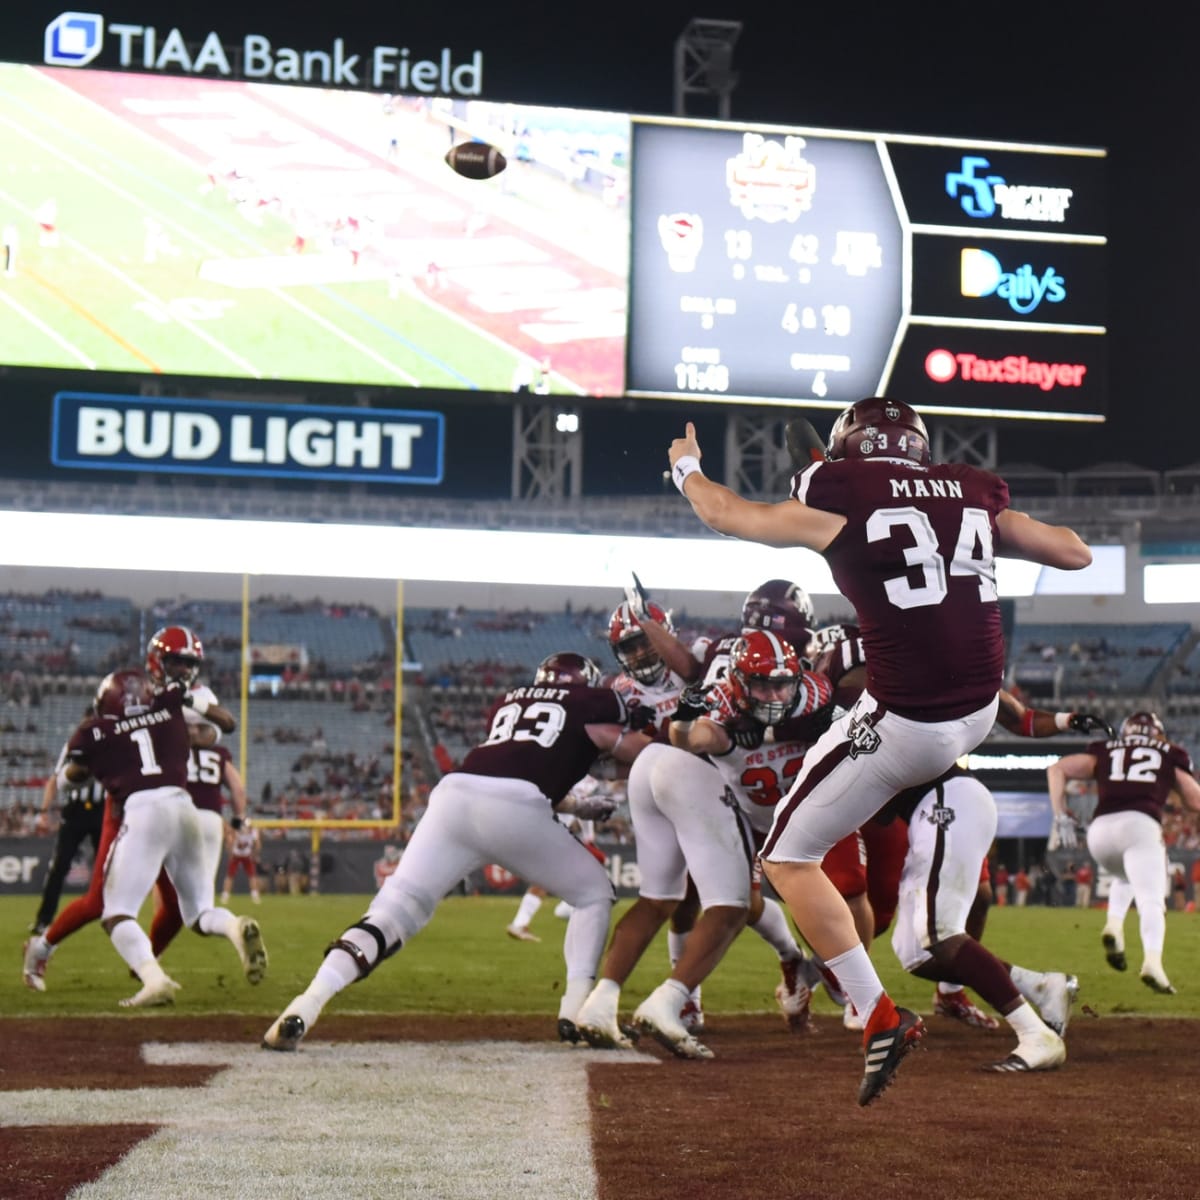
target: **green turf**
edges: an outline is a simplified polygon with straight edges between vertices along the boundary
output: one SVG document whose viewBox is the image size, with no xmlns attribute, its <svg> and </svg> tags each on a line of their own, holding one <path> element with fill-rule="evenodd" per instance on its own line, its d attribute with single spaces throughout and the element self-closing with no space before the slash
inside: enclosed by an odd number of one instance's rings
<svg viewBox="0 0 1200 1200">
<path fill-rule="evenodd" d="M 384 1013 L 555 1012 L 561 983 L 561 939 L 565 924 L 553 917 L 550 904 L 543 906 L 532 927 L 543 939 L 539 944 L 515 942 L 503 930 L 515 911 L 516 897 L 451 897 L 442 903 L 428 929 L 366 981 L 337 997 L 331 1011 Z M 1134 913 L 1127 924 L 1130 971 L 1120 975 L 1105 964 L 1098 940 L 1104 914 L 1098 910 L 993 908 L 985 941 L 997 954 L 1034 968 L 1075 972 L 1081 980 L 1080 1002 L 1101 1015 L 1132 1013 L 1177 1016 L 1200 1016 L 1200 916 L 1173 912 L 1167 915 L 1166 967 L 1180 994 L 1158 997 L 1141 984 L 1136 973 L 1141 957 Z M 269 978 L 255 990 L 244 983 L 229 944 L 184 933 L 163 957 L 168 971 L 183 985 L 175 1010 L 180 1013 L 243 1012 L 274 1015 L 307 983 L 320 960 L 323 947 L 364 913 L 367 896 L 271 896 L 256 908 L 238 896 L 230 907 L 259 916 L 271 959 Z M 137 988 L 97 924 L 91 925 L 64 942 L 49 966 L 47 992 L 38 995 L 22 986 L 19 965 L 26 927 L 36 907 L 36 897 L 1 897 L 0 944 L 10 966 L 0 974 L 0 1014 L 92 1015 L 114 1013 L 119 999 Z M 705 1007 L 714 1013 L 772 1010 L 777 973 L 772 952 L 752 933 L 743 934 L 705 986 Z M 872 952 L 887 987 L 898 1001 L 928 1013 L 933 986 L 900 971 L 886 938 Z M 629 1009 L 668 973 L 664 936 L 660 936 L 623 991 Z M 822 994 L 815 1005 L 818 1012 L 835 1011 Z"/>
</svg>

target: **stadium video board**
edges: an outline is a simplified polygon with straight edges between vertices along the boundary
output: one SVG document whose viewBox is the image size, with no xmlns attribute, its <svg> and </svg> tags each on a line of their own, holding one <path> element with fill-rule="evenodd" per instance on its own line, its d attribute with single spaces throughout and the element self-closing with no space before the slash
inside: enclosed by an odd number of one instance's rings
<svg viewBox="0 0 1200 1200">
<path fill-rule="evenodd" d="M 1105 153 L 1101 150 L 721 123 L 215 78 L 0 64 L 0 214 L 8 269 L 0 281 L 0 363 L 25 368 L 447 391 L 530 392 L 834 408 L 889 390 L 931 413 L 1103 420 L 1107 396 Z M 462 179 L 442 161 L 450 145 L 472 138 L 497 145 L 510 165 L 491 180 Z"/>
<path fill-rule="evenodd" d="M 0 364 L 141 374 L 509 392 L 516 387 L 602 396 L 622 394 L 628 255 L 627 187 L 629 120 L 626 115 L 222 80 L 0 64 L 0 220 L 10 252 L 9 273 L 0 278 Z M 460 177 L 442 161 L 450 145 L 473 137 L 504 144 L 510 167 L 488 184 Z"/>
</svg>

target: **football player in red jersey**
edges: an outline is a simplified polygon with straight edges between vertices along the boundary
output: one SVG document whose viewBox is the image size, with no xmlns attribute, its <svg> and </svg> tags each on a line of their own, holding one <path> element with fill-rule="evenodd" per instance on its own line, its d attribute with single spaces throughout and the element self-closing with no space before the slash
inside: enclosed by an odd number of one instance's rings
<svg viewBox="0 0 1200 1200">
<path fill-rule="evenodd" d="M 1194 777 L 1191 755 L 1182 747 L 1170 741 L 1157 713 L 1135 712 L 1123 722 L 1116 736 L 1089 744 L 1084 752 L 1065 756 L 1047 768 L 1050 796 L 1060 845 L 1069 849 L 1077 845 L 1076 823 L 1066 807 L 1066 783 L 1068 779 L 1095 780 L 1098 794 L 1097 806 L 1087 833 L 1087 848 L 1098 864 L 1114 876 L 1102 941 L 1109 965 L 1125 971 L 1124 923 L 1131 901 L 1137 904 L 1143 954 L 1140 977 L 1155 993 L 1174 994 L 1162 962 L 1165 933 L 1164 881 L 1167 870 L 1167 856 L 1162 833 L 1162 811 L 1174 793 L 1190 811 L 1200 811 L 1200 785 Z"/>
<path fill-rule="evenodd" d="M 341 990 L 368 975 L 385 958 L 397 952 L 429 922 L 440 900 L 469 873 L 494 862 L 522 878 L 535 880 L 573 906 L 565 937 L 566 985 L 559 1009 L 558 1032 L 562 1040 L 579 1040 L 574 1019 L 592 984 L 607 933 L 614 891 L 606 871 L 588 849 L 552 817 L 569 791 L 605 749 L 620 761 L 629 761 L 648 740 L 639 730 L 654 720 L 651 709 L 629 708 L 613 690 L 601 687 L 598 665 L 582 655 L 563 651 L 542 661 L 530 686 L 511 687 L 491 708 L 488 737 L 437 784 L 395 871 L 386 879 L 363 918 L 332 943 L 310 985 L 289 1004 L 262 1038 L 264 1049 L 295 1051 L 327 1003 Z"/>
<path fill-rule="evenodd" d="M 835 723 L 807 756 L 794 785 L 780 805 L 762 854 L 767 875 L 808 942 L 833 971 L 864 1022 L 865 1069 L 857 1100 L 865 1106 L 880 1095 L 924 1030 L 920 1016 L 893 1005 L 856 933 L 848 907 L 818 865 L 830 846 L 863 824 L 897 792 L 938 776 L 985 737 L 995 718 L 1005 659 L 995 574 L 995 554 L 1006 553 L 1068 570 L 1089 565 L 1092 552 L 1073 530 L 1044 524 L 1010 509 L 1007 484 L 994 474 L 964 464 L 933 464 L 925 423 L 909 405 L 889 398 L 870 398 L 847 407 L 833 424 L 824 461 L 813 462 L 794 475 L 791 499 L 777 504 L 751 502 L 703 475 L 699 448 L 693 424 L 669 448 L 672 477 L 701 520 L 717 532 L 781 548 L 806 547 L 824 555 L 839 589 L 854 607 L 866 651 L 867 687 L 852 709 Z"/>
</svg>

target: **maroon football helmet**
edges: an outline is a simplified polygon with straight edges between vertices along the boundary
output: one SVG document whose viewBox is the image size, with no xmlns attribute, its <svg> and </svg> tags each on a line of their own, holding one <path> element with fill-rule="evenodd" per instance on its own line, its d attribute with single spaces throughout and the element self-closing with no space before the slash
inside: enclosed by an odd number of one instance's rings
<svg viewBox="0 0 1200 1200">
<path fill-rule="evenodd" d="M 742 710 L 768 726 L 783 721 L 794 705 L 800 680 L 801 664 L 794 648 L 784 639 L 771 632 L 757 629 L 742 636 L 731 650 L 729 681 L 735 704 Z"/>
<path fill-rule="evenodd" d="M 831 431 L 825 455 L 830 460 L 871 457 L 909 460 L 920 465 L 930 465 L 931 456 L 928 432 L 920 415 L 906 403 L 884 397 L 875 397 L 859 401 L 845 409 L 836 420 Z"/>
<path fill-rule="evenodd" d="M 815 610 L 807 593 L 796 583 L 778 579 L 768 581 L 751 591 L 744 600 L 741 617 L 743 630 L 769 630 L 785 640 L 799 653 L 805 652 L 816 625 Z"/>
<path fill-rule="evenodd" d="M 145 666 L 148 673 L 156 685 L 161 686 L 172 680 L 177 680 L 189 687 L 198 676 L 204 656 L 202 642 L 189 628 L 182 626 L 168 626 L 157 631 L 148 643 Z"/>
<path fill-rule="evenodd" d="M 1140 711 L 1132 714 L 1123 721 L 1120 728 L 1119 736 L 1139 735 L 1166 741 L 1167 736 L 1164 724 L 1156 713 L 1145 711 Z"/>
<path fill-rule="evenodd" d="M 145 673 L 137 669 L 127 669 L 111 673 L 102 680 L 98 687 L 93 704 L 94 713 L 101 718 L 118 720 L 148 711 L 154 699 L 154 686 Z"/>
<path fill-rule="evenodd" d="M 651 685 L 661 682 L 667 673 L 667 666 L 651 645 L 628 601 L 619 605 L 610 618 L 609 641 L 615 655 L 625 672 L 637 681 Z M 649 617 L 674 634 L 674 628 L 665 611 L 655 602 L 646 602 Z"/>
<path fill-rule="evenodd" d="M 599 667 L 592 659 L 574 652 L 559 652 L 549 656 L 540 663 L 533 680 L 536 685 L 570 685 L 596 687 L 600 686 L 601 674 Z"/>
</svg>

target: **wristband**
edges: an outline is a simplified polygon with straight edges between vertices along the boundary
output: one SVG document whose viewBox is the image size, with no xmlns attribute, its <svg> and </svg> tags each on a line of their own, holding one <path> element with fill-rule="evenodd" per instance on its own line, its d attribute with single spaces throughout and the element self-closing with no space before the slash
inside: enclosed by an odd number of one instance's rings
<svg viewBox="0 0 1200 1200">
<path fill-rule="evenodd" d="M 1035 712 L 1033 709 L 1027 708 L 1022 715 L 1020 729 L 1021 735 L 1027 737 L 1031 738 L 1035 736 L 1034 728 Z"/>
<path fill-rule="evenodd" d="M 692 455 L 684 455 L 676 461 L 672 469 L 672 479 L 680 493 L 686 496 L 684 489 L 684 483 L 690 475 L 701 471 L 699 459 Z"/>
<path fill-rule="evenodd" d="M 1073 714 L 1065 712 L 1057 712 L 1054 717 L 1056 727 L 1058 731 L 1062 732 L 1067 731 L 1070 727 L 1071 718 Z"/>
</svg>

